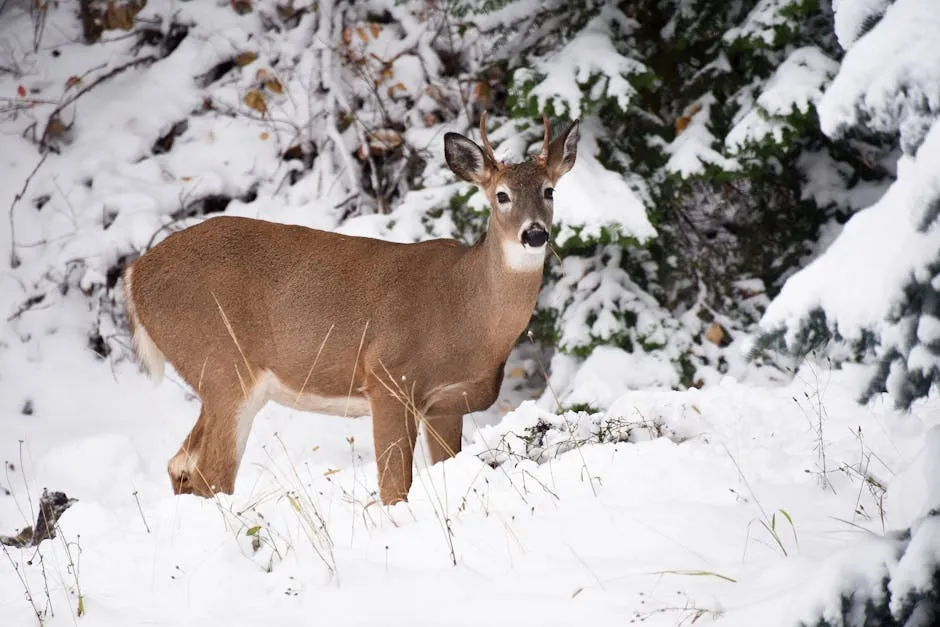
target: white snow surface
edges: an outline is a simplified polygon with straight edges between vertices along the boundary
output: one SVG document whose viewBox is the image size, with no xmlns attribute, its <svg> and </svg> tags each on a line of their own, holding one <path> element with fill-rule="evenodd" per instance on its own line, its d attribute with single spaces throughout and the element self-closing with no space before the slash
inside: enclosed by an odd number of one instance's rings
<svg viewBox="0 0 940 627">
<path fill-rule="evenodd" d="M 857 40 L 867 21 L 880 17 L 888 6 L 892 4 L 895 0 L 833 0 L 832 4 L 835 13 L 834 20 L 835 31 L 840 44 L 845 49 L 849 49 Z"/>
<path fill-rule="evenodd" d="M 225 212 L 406 241 L 445 233 L 450 225 L 422 220 L 430 209 L 443 206 L 458 185 L 442 174 L 437 186 L 411 192 L 392 215 L 339 221 L 341 154 L 324 153 L 314 172 L 287 189 L 280 184 L 288 166 L 277 157 L 289 143 L 288 122 L 309 115 L 308 85 L 284 76 L 284 94 L 265 121 L 241 114 L 194 117 L 170 153 L 151 155 L 153 141 L 202 101 L 192 77 L 255 41 L 226 3 L 171 3 L 185 15 L 211 13 L 213 30 L 191 33 L 174 58 L 124 73 L 91 92 L 65 113 L 75 139 L 42 163 L 13 215 L 19 267 L 9 268 L 13 232 L 0 227 L 0 431 L 0 535 L 34 523 L 41 489 L 60 490 L 79 500 L 60 519 L 56 537 L 35 548 L 0 550 L 0 626 L 36 626 L 36 609 L 49 625 L 124 627 L 134 625 L 289 626 L 314 622 L 331 625 L 629 624 L 786 625 L 837 609 L 845 572 L 875 582 L 883 569 L 896 567 L 900 584 L 921 585 L 927 562 L 914 556 L 895 566 L 882 538 L 887 530 L 909 526 L 935 504 L 940 398 L 927 398 L 902 415 L 881 398 L 864 408 L 854 402 L 864 374 L 851 367 L 833 373 L 806 365 L 787 386 L 714 378 L 702 390 L 633 389 L 675 385 L 674 371 L 611 348 L 596 352 L 581 369 L 567 373 L 562 400 L 550 389 L 533 403 L 520 379 L 533 365 L 515 355 L 496 407 L 465 419 L 465 450 L 454 459 L 428 468 L 422 447 L 409 503 L 387 509 L 375 503 L 376 469 L 369 417 L 349 420 L 267 406 L 255 421 L 234 495 L 208 500 L 172 496 L 165 466 L 198 414 L 198 403 L 171 369 L 157 388 L 120 351 L 127 335 L 93 306 L 119 253 L 146 247 L 180 206 L 209 192 L 239 195 L 259 181 L 255 202 L 233 200 Z M 51 112 L 67 80 L 103 63 L 84 83 L 107 71 L 127 41 L 87 48 L 67 43 L 75 37 L 73 16 L 53 12 L 42 49 L 31 53 L 28 18 L 6 16 L 0 39 L 23 69 L 22 75 L 0 74 L 0 96 L 15 100 L 21 84 L 37 102 L 0 119 L 0 207 L 9 208 L 42 157 L 22 131 Z M 614 217 L 634 233 L 652 235 L 626 197 L 598 201 L 616 185 L 581 156 L 566 189 L 559 185 L 559 210 L 575 217 L 606 206 L 592 224 Z M 257 69 L 253 66 L 208 91 L 220 106 L 238 107 Z M 287 37 L 258 45 L 259 59 L 297 52 L 305 64 L 325 46 Z M 113 352 L 102 360 L 88 347 L 88 330 L 97 323 Z M 935 521 L 921 523 L 922 556 L 937 547 Z M 605 289 L 582 286 L 599 298 L 620 298 L 620 283 Z M 918 176 L 919 158 L 905 162 L 899 185 Z M 559 404 L 597 406 L 599 414 L 564 412 Z M 401 46 L 384 35 L 374 42 L 386 55 Z M 531 448 L 533 428 L 548 429 L 539 450 Z M 596 320 L 595 333 L 615 332 L 615 320 Z M 151 0 L 141 18 L 149 19 L 168 4 Z M 442 128 L 409 131 L 430 140 Z M 577 204 L 593 186 L 597 194 L 580 210 Z M 887 491 L 871 490 L 864 477 L 875 478 Z M 401 72 L 417 71 L 403 55 Z"/>
</svg>

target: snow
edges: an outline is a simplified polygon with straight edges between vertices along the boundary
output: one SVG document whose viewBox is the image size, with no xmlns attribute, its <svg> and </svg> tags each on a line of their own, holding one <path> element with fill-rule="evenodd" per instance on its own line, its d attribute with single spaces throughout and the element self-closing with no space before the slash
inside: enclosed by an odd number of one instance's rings
<svg viewBox="0 0 940 627">
<path fill-rule="evenodd" d="M 55 486 L 80 499 L 60 520 L 60 537 L 41 545 L 51 599 L 45 602 L 41 570 L 24 562 L 33 551 L 15 551 L 0 561 L 0 603 L 9 625 L 32 624 L 12 562 L 21 568 L 34 595 L 57 613 L 48 624 L 71 624 L 79 585 L 90 624 L 121 625 L 139 623 L 290 624 L 312 612 L 331 625 L 362 624 L 378 606 L 386 621 L 432 625 L 445 611 L 455 625 L 479 624 L 493 615 L 551 625 L 583 621 L 606 626 L 649 614 L 652 624 L 668 625 L 699 610 L 715 614 L 721 625 L 743 625 L 771 607 L 779 625 L 797 616 L 785 606 L 828 587 L 816 587 L 819 565 L 847 550 L 859 558 L 856 525 L 879 531 L 877 504 L 841 466 L 858 464 L 859 442 L 852 432 L 861 426 L 864 449 L 881 460 L 873 472 L 888 477 L 915 449 L 940 408 L 934 400 L 906 420 L 884 408 L 865 409 L 854 404 L 850 373 L 835 373 L 822 391 L 806 375 L 788 387 L 758 388 L 732 382 L 706 390 L 622 393 L 602 415 L 554 414 L 525 403 L 496 424 L 475 430 L 474 418 L 467 419 L 467 449 L 455 459 L 419 472 L 409 503 L 386 510 L 368 503 L 376 482 L 369 419 L 346 420 L 267 407 L 257 419 L 235 495 L 211 500 L 170 496 L 163 465 L 197 409 L 176 384 L 153 388 L 127 361 L 110 365 L 86 354 L 45 349 L 29 372 L 4 377 L 1 455 L 15 464 L 4 480 L 24 512 L 9 498 L 0 498 L 0 519 L 8 530 L 27 523 L 27 501 L 38 486 Z M 830 417 L 826 439 L 835 494 L 820 488 L 812 469 L 817 441 L 804 416 L 809 404 L 792 400 L 818 391 Z M 759 525 L 761 510 L 788 512 L 796 528 L 779 527 L 787 558 Z M 541 418 L 554 426 L 538 450 L 528 450 L 520 436 Z M 26 347 L 18 343 L 6 352 L 5 363 L 17 363 Z M 24 395 L 37 401 L 32 417 L 18 413 Z M 76 585 L 66 548 L 81 555 Z M 401 601 L 416 590 L 423 592 L 421 604 Z M 618 441 L 592 442 L 599 431 Z M 927 497 L 919 492 L 905 496 L 912 504 Z M 51 393 L 44 378 L 69 394 Z M 258 526 L 256 551 L 248 531 Z M 860 502 L 871 519 L 856 514 Z M 889 488 L 886 507 L 896 507 Z"/>
<path fill-rule="evenodd" d="M 894 0 L 833 0 L 834 18 L 835 31 L 840 44 L 845 49 L 849 49 L 865 31 L 869 30 L 872 22 L 881 18 L 886 10 Z"/>
<path fill-rule="evenodd" d="M 716 103 L 715 97 L 709 93 L 689 106 L 685 115 L 689 122 L 672 142 L 665 146 L 666 153 L 671 155 L 666 165 L 666 170 L 686 178 L 703 173 L 707 165 L 714 165 L 722 170 L 733 171 L 740 169 L 740 164 L 734 160 L 726 158 L 714 149 L 716 139 L 707 126 L 710 108 Z"/>
<path fill-rule="evenodd" d="M 744 109 L 745 113 L 725 138 L 726 145 L 731 149 L 739 149 L 751 142 L 758 142 L 770 135 L 775 143 L 783 142 L 785 130 L 792 130 L 784 118 L 795 113 L 805 114 L 820 101 L 823 95 L 823 90 L 838 70 L 839 64 L 825 55 L 819 48 L 807 46 L 793 51 L 766 82 L 753 108 Z"/>
<path fill-rule="evenodd" d="M 629 30 L 635 25 L 616 9 L 605 5 L 571 41 L 536 65 L 533 71 L 517 71 L 514 81 L 520 83 L 537 80 L 529 95 L 537 100 L 539 110 L 544 110 L 550 105 L 558 112 L 567 112 L 571 119 L 580 117 L 582 95 L 580 86 L 592 80 L 598 81 L 590 100 L 599 100 L 603 97 L 615 100 L 621 109 L 626 109 L 635 94 L 635 90 L 627 80 L 632 75 L 642 73 L 646 69 L 643 64 L 620 53 L 612 44 L 617 31 Z"/>
<path fill-rule="evenodd" d="M 936 223 L 920 231 L 924 215 L 940 195 L 940 186 L 937 165 L 940 161 L 940 125 L 935 124 L 914 157 L 903 156 L 898 163 L 898 179 L 877 203 L 853 215 L 840 235 L 822 255 L 787 281 L 778 297 L 769 306 L 760 324 L 767 329 L 787 327 L 791 336 L 798 331 L 800 319 L 809 311 L 821 307 L 830 321 L 845 338 L 857 338 L 863 330 L 894 314 L 903 296 L 902 287 L 936 257 L 940 228 Z M 870 298 L 869 294 L 878 294 L 880 298 Z"/>
<path fill-rule="evenodd" d="M 391 625 L 475 625 L 492 622 L 551 625 L 697 624 L 786 625 L 839 609 L 840 593 L 855 581 L 874 590 L 888 571 L 898 593 L 923 586 L 940 544 L 938 520 L 924 517 L 940 500 L 935 479 L 940 449 L 940 398 L 934 395 L 899 413 L 881 396 L 865 407 L 855 402 L 866 373 L 854 365 L 831 371 L 806 361 L 787 385 L 732 359 L 727 375 L 703 369 L 702 389 L 681 389 L 670 361 L 718 349 L 691 339 L 704 323 L 691 311 L 677 324 L 619 268 L 620 247 L 601 247 L 598 258 L 568 257 L 552 268 L 562 278 L 541 296 L 548 307 L 563 311 L 561 347 L 574 352 L 623 332 L 626 312 L 636 317 L 637 336 L 667 357 L 609 346 L 593 350 L 583 363 L 562 351 L 552 355 L 549 387 L 531 386 L 544 364 L 521 348 L 511 358 L 496 406 L 465 418 L 463 453 L 432 467 L 422 446 L 409 503 L 386 508 L 375 502 L 376 470 L 369 417 L 350 420 L 267 406 L 256 419 L 234 495 L 207 500 L 172 496 L 165 466 L 198 413 L 198 403 L 172 370 L 156 388 L 127 357 L 127 335 L 107 285 L 119 257 L 142 250 L 168 232 L 201 219 L 181 210 L 210 193 L 235 196 L 224 212 L 402 241 L 450 235 L 457 230 L 452 214 L 429 217 L 468 187 L 431 163 L 425 187 L 402 194 L 390 213 L 341 218 L 357 183 L 344 166 L 362 140 L 354 125 L 322 144 L 313 170 L 290 186 L 284 154 L 309 126 L 338 116 L 337 102 L 308 97 L 318 80 L 342 82 L 320 65 L 332 48 L 299 27 L 273 42 L 225 4 L 149 1 L 141 20 L 172 10 L 195 26 L 171 57 L 112 78 L 65 109 L 74 131 L 41 164 L 11 219 L 16 231 L 0 231 L 0 461 L 0 536 L 35 522 L 37 496 L 45 486 L 79 499 L 60 519 L 56 537 L 30 549 L 0 549 L 0 624 L 15 627 L 37 624 L 36 611 L 51 625 L 293 625 L 312 620 L 337 626 L 373 624 L 376 611 Z M 850 289 L 892 289 L 927 253 L 936 231 L 914 232 L 935 190 L 940 131 L 932 131 L 916 155 L 901 159 L 898 181 L 879 203 L 854 217 L 824 257 L 790 282 L 766 318 L 773 323 L 832 298 L 846 327 L 885 312 Z M 52 12 L 41 52 L 31 53 L 27 14 L 6 13 L 0 34 L 24 75 L 0 73 L 0 96 L 14 98 L 20 83 L 40 102 L 0 116 L 0 207 L 9 207 L 42 157 L 23 130 L 48 118 L 72 76 L 106 63 L 82 79 L 86 85 L 130 55 L 126 38 L 87 48 L 72 44 L 78 29 L 70 8 Z M 589 114 L 583 121 L 577 166 L 558 186 L 556 204 L 562 240 L 612 227 L 640 241 L 656 236 L 641 203 L 622 178 L 604 168 L 596 156 L 600 125 Z M 393 2 L 404 26 L 354 38 L 356 54 L 399 55 L 393 70 L 409 93 L 438 70 L 421 56 L 428 35 Z M 691 172 L 713 157 L 705 119 L 694 115 L 672 151 L 677 172 Z M 418 124 L 431 96 L 416 108 L 405 141 L 437 160 L 445 124 Z M 243 102 L 262 69 L 279 75 L 284 94 L 270 93 L 268 116 L 255 115 Z M 494 120 L 498 151 L 518 154 L 535 131 Z M 250 48 L 258 58 L 207 87 L 193 77 Z M 569 73 L 626 58 L 593 59 L 583 48 L 564 51 L 557 67 Z M 856 224 L 861 220 L 885 238 L 902 232 L 890 265 Z M 184 118 L 189 121 L 169 152 L 154 154 L 153 143 Z M 864 261 L 862 278 L 847 280 L 840 247 Z M 935 340 L 940 322 L 924 317 L 916 333 Z M 913 534 L 905 551 L 892 531 L 909 527 Z M 91 329 L 112 352 L 96 356 Z M 289 71 L 273 67 L 275 57 L 294 58 Z M 811 80 L 798 102 L 815 98 Z M 628 96 L 614 81 L 609 97 Z M 216 109 L 201 110 L 207 96 Z"/>
<path fill-rule="evenodd" d="M 729 43 L 741 39 L 758 41 L 768 46 L 774 45 L 777 37 L 777 31 L 793 27 L 794 19 L 783 14 L 782 10 L 795 4 L 792 0 L 760 0 L 748 14 L 740 26 L 731 29 L 725 33 L 724 40 Z"/>
<path fill-rule="evenodd" d="M 902 147 L 909 154 L 914 154 L 929 130 L 932 121 L 940 112 L 940 51 L 935 44 L 935 36 L 940 26 L 940 15 L 933 0 L 898 0 L 889 6 L 877 26 L 853 45 L 849 50 L 836 77 L 820 103 L 819 113 L 821 127 L 826 134 L 837 135 L 852 127 L 859 126 L 878 132 L 899 133 Z"/>
</svg>

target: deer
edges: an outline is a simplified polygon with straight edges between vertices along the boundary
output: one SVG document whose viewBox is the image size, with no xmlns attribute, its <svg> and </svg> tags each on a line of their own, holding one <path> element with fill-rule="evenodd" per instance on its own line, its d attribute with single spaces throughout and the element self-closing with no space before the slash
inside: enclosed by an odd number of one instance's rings
<svg viewBox="0 0 940 627">
<path fill-rule="evenodd" d="M 498 398 L 507 358 L 529 323 L 540 291 L 551 231 L 555 184 L 575 165 L 580 121 L 576 119 L 554 140 L 546 117 L 541 152 L 515 164 L 498 161 L 487 137 L 485 110 L 479 125 L 482 146 L 455 131 L 444 134 L 444 159 L 455 176 L 480 188 L 491 208 L 486 230 L 472 246 L 448 237 L 405 244 L 247 217 L 215 216 L 173 233 L 130 263 L 122 273 L 122 290 L 137 363 L 159 384 L 168 362 L 201 400 L 200 416 L 167 466 L 174 493 L 207 497 L 232 493 L 255 415 L 270 401 L 307 412 L 349 417 L 371 416 L 380 502 L 387 507 L 408 500 L 418 428 L 422 424 L 432 465 L 461 452 L 464 415 L 489 408 Z"/>
</svg>

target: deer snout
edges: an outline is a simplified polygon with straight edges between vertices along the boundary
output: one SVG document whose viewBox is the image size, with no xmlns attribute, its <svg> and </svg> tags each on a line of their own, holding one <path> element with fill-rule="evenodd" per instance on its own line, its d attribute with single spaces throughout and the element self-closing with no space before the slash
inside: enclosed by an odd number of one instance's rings
<svg viewBox="0 0 940 627">
<path fill-rule="evenodd" d="M 521 241 L 525 246 L 533 248 L 539 248 L 545 245 L 549 238 L 549 234 L 545 226 L 539 223 L 532 223 L 523 230 L 521 236 Z"/>
</svg>

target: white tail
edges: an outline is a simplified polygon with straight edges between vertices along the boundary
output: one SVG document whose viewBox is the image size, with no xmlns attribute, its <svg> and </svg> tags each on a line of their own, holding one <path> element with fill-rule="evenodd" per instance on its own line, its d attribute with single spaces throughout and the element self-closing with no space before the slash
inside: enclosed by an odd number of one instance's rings
<svg viewBox="0 0 940 627">
<path fill-rule="evenodd" d="M 492 207 L 487 233 L 471 247 L 449 238 L 406 245 L 245 218 L 216 217 L 169 236 L 124 271 L 125 296 L 137 354 L 152 377 L 161 377 L 166 359 L 202 399 L 201 415 L 168 466 L 174 492 L 209 496 L 219 491 L 231 493 L 254 416 L 268 400 L 311 411 L 343 415 L 372 414 L 381 501 L 390 504 L 407 498 L 412 479 L 413 453 L 419 420 L 425 423 L 432 462 L 444 459 L 460 451 L 463 414 L 488 408 L 497 398 L 507 357 L 531 317 L 539 290 L 552 220 L 552 198 L 554 183 L 574 165 L 578 139 L 577 121 L 552 142 L 547 120 L 542 154 L 519 164 L 498 163 L 485 136 L 485 112 L 481 120 L 482 148 L 461 134 L 447 133 L 444 143 L 446 161 L 456 175 L 481 187 Z"/>
</svg>

